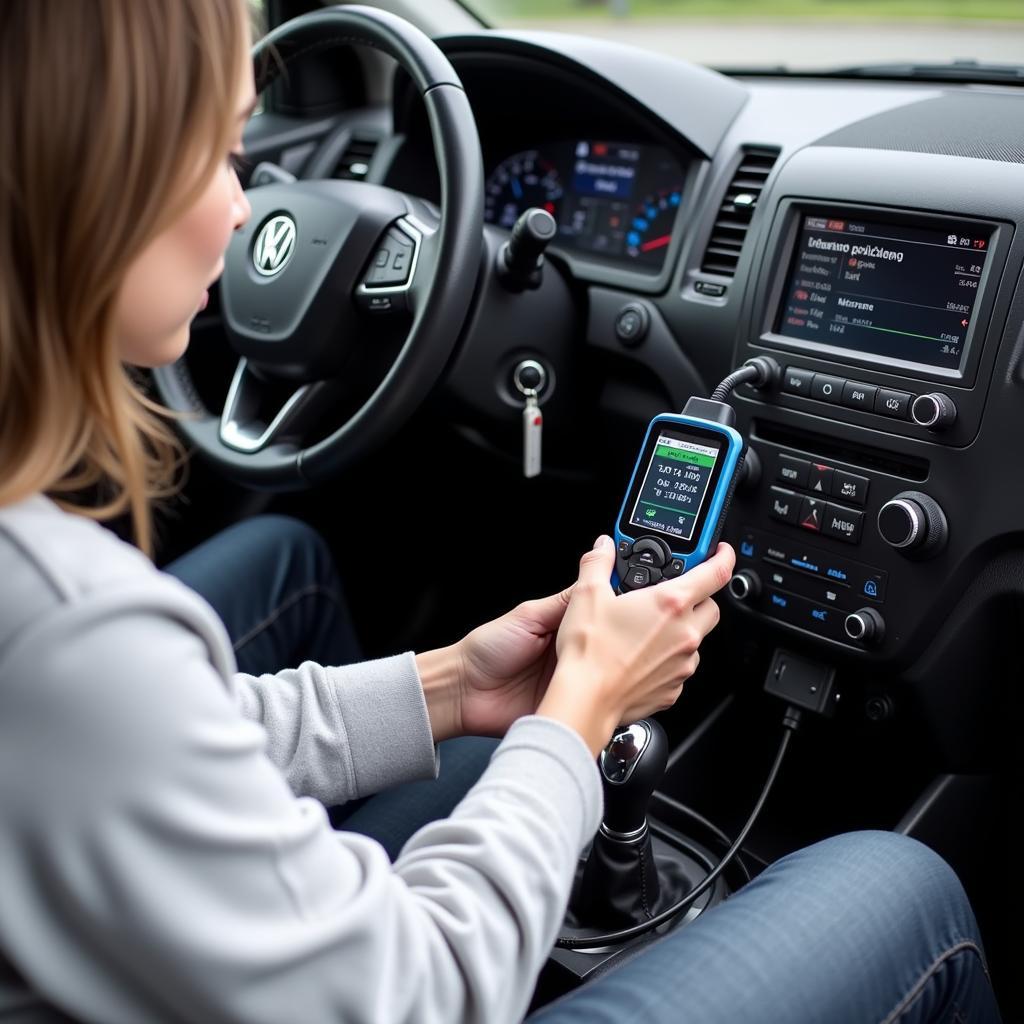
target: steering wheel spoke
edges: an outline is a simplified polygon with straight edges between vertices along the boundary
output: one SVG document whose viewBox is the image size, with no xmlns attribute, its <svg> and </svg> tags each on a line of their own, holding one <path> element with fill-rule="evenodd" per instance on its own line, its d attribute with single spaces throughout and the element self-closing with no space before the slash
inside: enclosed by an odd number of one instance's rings
<svg viewBox="0 0 1024 1024">
<path fill-rule="evenodd" d="M 226 447 L 245 453 L 257 452 L 271 445 L 291 441 L 298 447 L 306 430 L 324 407 L 324 399 L 331 386 L 325 381 L 309 382 L 296 387 L 264 379 L 254 372 L 246 359 L 242 358 L 237 365 L 220 418 L 219 438 Z"/>
</svg>

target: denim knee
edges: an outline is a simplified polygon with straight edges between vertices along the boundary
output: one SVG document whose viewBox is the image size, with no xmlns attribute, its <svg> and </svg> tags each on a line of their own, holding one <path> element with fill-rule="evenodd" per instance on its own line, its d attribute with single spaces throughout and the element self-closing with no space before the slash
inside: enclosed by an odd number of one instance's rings
<svg viewBox="0 0 1024 1024">
<path fill-rule="evenodd" d="M 775 867 L 784 871 L 792 862 L 803 876 L 828 875 L 836 892 L 844 894 L 845 909 L 851 909 L 858 903 L 865 907 L 884 903 L 908 929 L 918 930 L 924 921 L 937 925 L 952 937 L 980 943 L 977 926 L 964 889 L 955 872 L 939 854 L 918 840 L 892 832 L 878 830 L 847 833 L 829 838 L 781 859 Z"/>
</svg>

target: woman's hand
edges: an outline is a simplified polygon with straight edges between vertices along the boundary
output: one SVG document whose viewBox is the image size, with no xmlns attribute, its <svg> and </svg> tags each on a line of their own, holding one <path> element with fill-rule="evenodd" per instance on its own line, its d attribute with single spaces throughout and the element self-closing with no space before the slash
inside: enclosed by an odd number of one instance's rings
<svg viewBox="0 0 1024 1024">
<path fill-rule="evenodd" d="M 545 692 L 555 666 L 554 638 L 569 602 L 571 589 L 542 599 L 524 602 L 506 614 L 475 629 L 459 642 L 447 648 L 426 652 L 416 657 L 435 741 L 459 735 L 501 736 L 521 716 L 534 713 Z"/>
<path fill-rule="evenodd" d="M 596 755 L 617 726 L 671 706 L 680 695 L 684 681 L 697 669 L 699 644 L 718 622 L 720 610 L 710 597 L 728 582 L 736 559 L 730 545 L 721 544 L 713 557 L 676 579 L 616 597 L 608 583 L 614 563 L 614 544 L 609 537 L 600 537 L 594 549 L 582 558 L 579 580 L 573 591 L 556 640 L 557 665 L 537 712 L 561 720 L 578 731 Z"/>
<path fill-rule="evenodd" d="M 571 588 L 565 591 L 542 599 L 524 602 L 506 614 L 473 630 L 458 644 L 461 660 L 461 723 L 464 734 L 501 736 L 518 717 L 534 713 L 547 688 L 555 666 L 555 636 L 569 603 Z"/>
</svg>

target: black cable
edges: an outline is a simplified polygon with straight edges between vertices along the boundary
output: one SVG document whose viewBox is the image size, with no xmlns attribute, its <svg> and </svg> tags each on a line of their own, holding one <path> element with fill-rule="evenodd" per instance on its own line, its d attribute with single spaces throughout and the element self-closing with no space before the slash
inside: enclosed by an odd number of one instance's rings
<svg viewBox="0 0 1024 1024">
<path fill-rule="evenodd" d="M 731 373 L 719 383 L 710 396 L 712 401 L 723 402 L 736 387 L 744 383 L 749 383 L 758 388 L 771 388 L 778 381 L 781 371 L 778 363 L 769 356 L 757 356 L 748 360 L 739 368 Z"/>
<path fill-rule="evenodd" d="M 716 881 L 738 852 L 759 816 L 776 779 L 793 733 L 799 725 L 801 716 L 799 709 L 788 707 L 783 720 L 784 731 L 772 766 L 760 795 L 751 813 L 739 834 L 717 865 L 707 876 L 674 904 L 646 921 L 628 928 L 595 936 L 579 937 L 559 936 L 555 943 L 556 947 L 567 949 L 593 949 L 624 942 L 649 932 L 669 920 L 698 898 Z"/>
<path fill-rule="evenodd" d="M 724 830 L 720 828 L 695 809 L 661 793 L 655 793 L 657 799 L 676 813 L 687 817 L 701 828 L 711 834 L 724 849 L 728 850 L 733 841 Z M 746 882 L 751 881 L 752 876 L 742 857 L 737 857 L 736 864 L 743 874 Z"/>
</svg>

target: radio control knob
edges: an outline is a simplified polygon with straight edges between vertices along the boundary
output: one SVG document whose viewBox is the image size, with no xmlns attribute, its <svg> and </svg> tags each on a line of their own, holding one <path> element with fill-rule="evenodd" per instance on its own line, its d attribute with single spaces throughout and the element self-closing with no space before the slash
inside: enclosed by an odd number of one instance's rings
<svg viewBox="0 0 1024 1024">
<path fill-rule="evenodd" d="M 922 557 L 928 557 L 938 552 L 944 545 L 948 536 L 948 525 L 941 507 L 929 495 L 912 491 L 900 493 L 883 505 L 878 514 L 877 523 L 879 533 L 886 542 L 896 549 Z"/>
<path fill-rule="evenodd" d="M 753 570 L 745 569 L 734 574 L 729 583 L 729 591 L 738 601 L 747 601 L 755 599 L 760 593 L 761 585 L 759 576 Z"/>
<path fill-rule="evenodd" d="M 957 410 L 953 401 L 945 394 L 936 392 L 917 396 L 913 401 L 911 407 L 911 417 L 915 423 L 936 432 L 947 429 L 955 422 L 957 415 Z"/>
<path fill-rule="evenodd" d="M 884 620 L 878 611 L 873 608 L 867 607 L 858 610 L 847 615 L 844 621 L 844 630 L 847 636 L 868 646 L 876 646 L 881 643 L 885 632 Z"/>
</svg>

